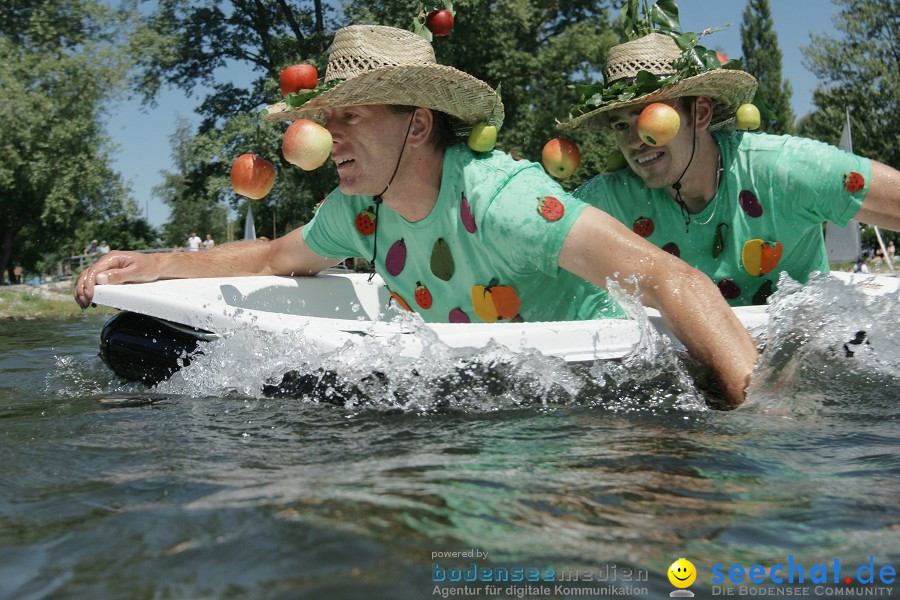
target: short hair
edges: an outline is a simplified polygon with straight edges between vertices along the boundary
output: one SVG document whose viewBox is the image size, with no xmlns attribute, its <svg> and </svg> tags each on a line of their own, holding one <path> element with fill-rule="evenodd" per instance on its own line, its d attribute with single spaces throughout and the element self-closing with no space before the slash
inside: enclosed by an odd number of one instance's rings
<svg viewBox="0 0 900 600">
<path fill-rule="evenodd" d="M 433 109 L 429 109 L 433 116 L 433 126 L 428 141 L 436 147 L 443 150 L 456 143 L 457 141 L 454 124 L 455 119 L 446 113 Z M 417 108 L 425 108 L 408 105 L 388 105 L 388 109 L 395 114 L 408 114 L 413 112 Z"/>
</svg>

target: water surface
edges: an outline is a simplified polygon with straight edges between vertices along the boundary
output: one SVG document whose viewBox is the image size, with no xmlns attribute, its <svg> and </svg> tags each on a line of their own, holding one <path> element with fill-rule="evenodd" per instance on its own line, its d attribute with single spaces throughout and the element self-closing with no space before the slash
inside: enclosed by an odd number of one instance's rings
<svg viewBox="0 0 900 600">
<path fill-rule="evenodd" d="M 633 597 L 661 598 L 674 589 L 664 573 L 682 555 L 697 565 L 697 597 L 710 597 L 713 565 L 783 564 L 789 555 L 804 564 L 875 565 L 900 566 L 900 451 L 900 339 L 896 298 L 869 299 L 825 282 L 779 293 L 767 347 L 745 406 L 735 411 L 709 410 L 710 391 L 691 383 L 696 371 L 661 341 L 650 340 L 642 355 L 625 363 L 572 367 L 536 355 L 518 357 L 498 348 L 464 356 L 436 346 L 422 361 L 396 361 L 386 348 L 350 347 L 325 357 L 304 355 L 302 338 L 278 342 L 245 332 L 220 341 L 193 365 L 154 389 L 121 382 L 101 363 L 96 348 L 102 320 L 0 322 L 0 595 L 5 598 L 427 598 L 434 597 L 434 568 L 555 568 L 618 576 L 602 585 L 637 591 Z M 291 368 L 325 375 L 306 398 L 272 398 L 262 390 Z M 488 558 L 431 558 L 435 552 L 466 552 L 475 548 Z M 621 575 L 629 569 L 647 571 L 648 580 L 629 584 Z M 480 582 L 480 597 L 516 597 L 490 593 Z M 860 330 L 867 333 L 859 344 L 848 344 Z M 551 594 L 526 597 L 601 597 Z"/>
</svg>

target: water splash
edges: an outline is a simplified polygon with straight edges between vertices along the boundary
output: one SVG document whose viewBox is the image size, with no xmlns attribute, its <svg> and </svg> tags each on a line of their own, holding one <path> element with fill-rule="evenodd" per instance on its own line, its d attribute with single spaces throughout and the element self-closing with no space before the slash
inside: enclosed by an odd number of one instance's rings
<svg viewBox="0 0 900 600">
<path fill-rule="evenodd" d="M 423 351 L 417 358 L 402 357 L 395 352 L 400 340 L 365 334 L 331 352 L 321 353 L 304 336 L 303 331 L 286 331 L 279 334 L 266 333 L 252 327 L 242 327 L 205 347 L 202 354 L 194 357 L 189 365 L 155 388 L 162 394 L 201 396 L 285 397 L 342 406 L 352 411 L 366 409 L 420 412 L 440 410 L 493 411 L 513 407 L 532 406 L 541 409 L 573 404 L 599 406 L 616 411 L 653 410 L 662 408 L 695 409 L 705 406 L 667 339 L 656 333 L 639 304 L 615 290 L 642 326 L 642 341 L 636 353 L 621 361 L 608 361 L 568 366 L 562 359 L 545 356 L 535 351 L 514 351 L 495 343 L 479 349 L 449 347 L 416 316 L 404 314 L 393 318 L 403 322 L 406 331 L 420 339 Z"/>
<path fill-rule="evenodd" d="M 892 407 L 900 395 L 900 329 L 898 319 L 898 294 L 871 296 L 828 275 L 814 275 L 806 285 L 801 285 L 783 274 L 776 292 L 770 300 L 770 316 L 766 347 L 758 365 L 748 392 L 752 402 L 764 407 L 789 407 L 791 411 L 818 410 L 835 402 L 849 409 L 848 398 L 871 397 L 874 403 L 866 402 L 869 408 L 884 403 Z"/>
</svg>

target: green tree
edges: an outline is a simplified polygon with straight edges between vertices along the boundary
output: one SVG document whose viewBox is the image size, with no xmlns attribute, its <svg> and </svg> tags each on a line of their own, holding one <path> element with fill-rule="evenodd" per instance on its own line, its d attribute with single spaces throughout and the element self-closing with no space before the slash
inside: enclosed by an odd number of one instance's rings
<svg viewBox="0 0 900 600">
<path fill-rule="evenodd" d="M 900 164 L 900 58 L 900 3 L 875 0 L 833 0 L 841 9 L 833 21 L 841 35 L 836 37 L 812 34 L 810 45 L 803 48 L 806 64 L 822 83 L 814 92 L 813 102 L 818 109 L 801 122 L 800 134 L 837 145 L 845 118 L 845 111 L 849 108 L 854 152 L 898 168 Z"/>
<path fill-rule="evenodd" d="M 761 124 L 760 129 L 771 133 L 782 134 L 794 132 L 794 116 L 791 105 L 792 90 L 789 81 L 782 79 L 782 57 L 774 27 L 768 0 L 749 0 L 743 12 L 743 20 L 740 31 L 745 64 L 748 72 L 755 76 L 759 83 L 758 94 L 773 110 L 778 117 L 774 122 Z"/>
<path fill-rule="evenodd" d="M 200 137 L 194 138 L 189 121 L 180 118 L 175 131 L 170 137 L 173 151 L 174 172 L 164 172 L 164 181 L 153 190 L 170 208 L 170 219 L 162 228 L 163 243 L 169 246 L 184 246 L 187 238 L 191 232 L 196 232 L 202 236 L 209 232 L 215 239 L 224 240 L 226 230 L 227 208 L 221 202 L 228 184 L 215 170 L 216 162 L 211 162 Z"/>
<path fill-rule="evenodd" d="M 218 240 L 224 239 L 227 208 L 232 207 L 243 220 L 248 200 L 233 193 L 229 180 L 230 164 L 243 153 L 256 153 L 274 164 L 279 174 L 274 188 L 264 200 L 251 202 L 258 223 L 275 224 L 279 233 L 308 221 L 315 205 L 337 184 L 333 166 L 306 173 L 284 161 L 279 146 L 288 123 L 262 123 L 257 117 L 262 108 L 282 98 L 277 78 L 282 69 L 294 63 L 315 64 L 323 77 L 330 32 L 341 24 L 333 18 L 334 8 L 319 2 L 253 2 L 237 0 L 225 5 L 217 1 L 160 0 L 156 10 L 145 18 L 132 40 L 133 55 L 139 66 L 133 83 L 150 105 L 162 86 L 176 87 L 192 95 L 199 86 L 209 90 L 196 110 L 202 119 L 196 132 L 182 123 L 172 140 L 176 168 L 155 191 L 171 208 L 170 221 L 163 227 L 166 244 L 182 244 L 189 231 L 212 233 Z M 256 76 L 247 88 L 221 79 L 222 69 L 237 66 L 249 67 Z M 259 226 L 258 235 L 270 235 L 269 228 Z"/>
<path fill-rule="evenodd" d="M 77 237 L 101 216 L 127 215 L 127 191 L 118 174 L 109 166 L 112 149 L 100 115 L 105 102 L 109 102 L 123 79 L 126 67 L 116 49 L 126 15 L 92 0 L 14 1 L 7 5 L 0 20 L 0 81 L 4 82 L 0 98 L 0 154 L 0 274 L 15 262 L 30 271 L 54 252 L 64 257 L 71 250 L 81 251 L 85 240 Z"/>
</svg>

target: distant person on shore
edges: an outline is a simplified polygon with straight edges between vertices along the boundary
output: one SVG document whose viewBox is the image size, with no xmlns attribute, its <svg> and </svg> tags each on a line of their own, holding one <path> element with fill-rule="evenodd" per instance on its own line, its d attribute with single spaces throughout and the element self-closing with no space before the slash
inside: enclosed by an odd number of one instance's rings
<svg viewBox="0 0 900 600">
<path fill-rule="evenodd" d="M 884 254 L 881 248 L 879 247 L 875 249 L 871 262 L 876 266 L 884 262 Z"/>
<path fill-rule="evenodd" d="M 110 252 L 110 247 L 105 240 L 101 241 L 98 250 L 101 255 L 104 255 Z"/>
<path fill-rule="evenodd" d="M 890 264 L 893 264 L 895 260 L 895 249 L 894 240 L 890 240 L 887 246 L 888 260 Z"/>
<path fill-rule="evenodd" d="M 205 239 L 202 243 L 203 249 L 206 250 L 212 249 L 215 245 L 215 242 L 211 235 L 212 234 L 207 234 Z"/>
<path fill-rule="evenodd" d="M 99 251 L 98 244 L 98 240 L 94 239 L 90 243 L 84 250 L 83 253 L 84 255 L 91 256 L 97 255 Z"/>
<path fill-rule="evenodd" d="M 187 246 L 189 251 L 195 252 L 200 250 L 202 242 L 195 232 L 192 232 L 187 240 Z"/>
</svg>

